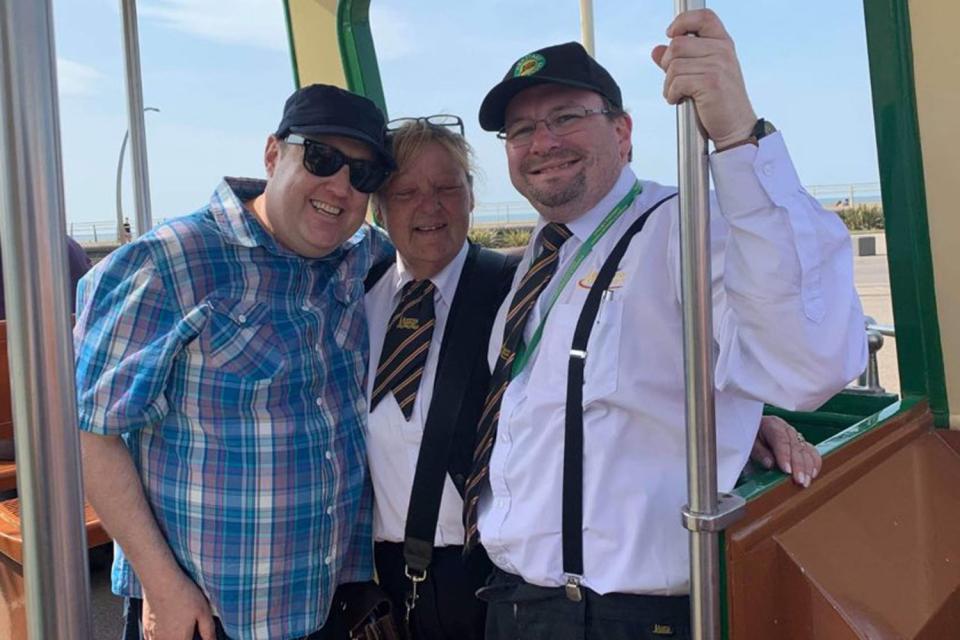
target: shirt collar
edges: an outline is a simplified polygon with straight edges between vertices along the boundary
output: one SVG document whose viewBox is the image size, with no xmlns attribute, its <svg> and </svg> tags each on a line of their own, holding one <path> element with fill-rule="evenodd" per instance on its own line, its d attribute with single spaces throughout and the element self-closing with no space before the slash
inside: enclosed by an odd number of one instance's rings
<svg viewBox="0 0 960 640">
<path fill-rule="evenodd" d="M 430 278 L 440 296 L 441 300 L 445 301 L 448 305 L 452 303 L 459 282 L 459 278 L 468 250 L 468 243 L 465 241 L 459 252 L 438 274 Z M 404 285 L 414 279 L 402 257 L 398 251 L 394 282 L 395 288 L 394 294 L 398 296 Z"/>
<path fill-rule="evenodd" d="M 619 177 L 612 188 L 597 204 L 582 215 L 566 225 L 581 242 L 585 242 L 610 211 L 623 199 L 633 186 L 637 179 L 629 164 L 624 166 Z"/>
<path fill-rule="evenodd" d="M 210 210 L 217 226 L 227 241 L 245 247 L 263 247 L 272 253 L 289 257 L 304 258 L 283 246 L 265 229 L 255 215 L 243 204 L 262 194 L 266 187 L 266 181 L 261 179 L 224 177 L 211 197 Z M 335 250 L 319 260 L 338 261 L 344 254 L 362 241 L 366 232 L 363 224 L 360 229 Z"/>
</svg>

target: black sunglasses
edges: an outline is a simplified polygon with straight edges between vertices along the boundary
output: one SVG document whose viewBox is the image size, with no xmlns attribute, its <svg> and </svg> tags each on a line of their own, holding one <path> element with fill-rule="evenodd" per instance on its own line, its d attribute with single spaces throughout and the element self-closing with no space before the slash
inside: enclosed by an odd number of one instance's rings
<svg viewBox="0 0 960 640">
<path fill-rule="evenodd" d="M 373 193 L 385 182 L 391 171 L 386 164 L 378 160 L 365 160 L 350 158 L 331 145 L 307 138 L 297 134 L 290 134 L 285 138 L 285 142 L 304 146 L 303 165 L 308 172 L 319 177 L 329 177 L 338 172 L 345 164 L 349 168 L 349 181 L 352 187 L 358 191 L 365 193 Z"/>
</svg>

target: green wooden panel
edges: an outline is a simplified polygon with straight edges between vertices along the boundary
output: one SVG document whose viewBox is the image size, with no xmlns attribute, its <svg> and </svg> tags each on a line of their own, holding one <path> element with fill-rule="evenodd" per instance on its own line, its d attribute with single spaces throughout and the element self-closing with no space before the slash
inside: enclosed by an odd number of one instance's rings
<svg viewBox="0 0 960 640">
<path fill-rule="evenodd" d="M 937 426 L 947 426 L 949 415 L 934 283 L 934 273 L 928 226 L 922 155 L 917 115 L 908 0 L 864 0 L 864 6 L 876 133 L 886 232 L 892 301 L 897 334 L 896 339 L 902 393 L 904 397 L 927 397 Z"/>
<path fill-rule="evenodd" d="M 368 98 L 378 105 L 387 117 L 387 109 L 380 76 L 374 44 L 369 21 L 369 8 L 370 0 L 340 0 L 337 10 L 339 41 L 344 70 L 347 80 L 348 88 L 352 91 Z"/>
</svg>

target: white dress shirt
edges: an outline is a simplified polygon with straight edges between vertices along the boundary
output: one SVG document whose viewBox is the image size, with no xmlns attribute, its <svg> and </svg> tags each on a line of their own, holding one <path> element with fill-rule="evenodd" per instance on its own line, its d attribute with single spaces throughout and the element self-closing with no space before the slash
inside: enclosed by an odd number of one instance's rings
<svg viewBox="0 0 960 640">
<path fill-rule="evenodd" d="M 442 340 L 451 306 L 466 258 L 468 246 L 465 242 L 456 257 L 439 273 L 431 279 L 434 285 L 435 325 L 424 370 L 410 420 L 406 420 L 392 392 L 387 394 L 369 415 L 367 437 L 367 451 L 375 498 L 374 517 L 374 537 L 376 541 L 403 542 L 406 519 L 423 432 L 431 402 Z M 371 396 L 389 319 L 400 299 L 403 286 L 413 278 L 399 254 L 397 261 L 365 296 L 365 304 L 370 334 L 370 362 L 367 398 Z M 462 545 L 464 536 L 462 521 L 462 500 L 450 478 L 446 476 L 441 502 L 435 546 Z"/>
<path fill-rule="evenodd" d="M 765 401 L 789 409 L 814 409 L 862 372 L 867 358 L 862 310 L 853 285 L 851 241 L 842 222 L 803 190 L 779 133 L 746 145 L 710 157 L 716 190 L 711 220 L 719 490 L 730 491 L 749 456 Z M 689 592 L 688 534 L 681 524 L 681 507 L 687 502 L 678 207 L 675 198 L 652 214 L 642 232 L 635 236 L 599 312 L 587 349 L 584 395 L 584 585 L 600 593 L 684 594 Z M 481 497 L 479 519 L 481 541 L 495 564 L 535 585 L 563 585 L 561 532 L 564 411 L 568 356 L 574 329 L 593 277 L 632 221 L 673 189 L 644 181 L 642 192 L 581 265 L 548 315 L 537 352 L 505 391 L 490 467 L 490 484 Z M 632 185 L 636 177 L 628 166 L 610 193 L 598 205 L 568 225 L 574 235 L 562 246 L 556 275 L 538 301 L 524 330 L 527 343 L 542 317 L 543 306 L 579 247 Z M 490 341 L 491 368 L 499 353 L 507 304 L 501 307 Z M 538 242 L 535 234 L 514 281 L 514 289 L 528 268 Z"/>
</svg>

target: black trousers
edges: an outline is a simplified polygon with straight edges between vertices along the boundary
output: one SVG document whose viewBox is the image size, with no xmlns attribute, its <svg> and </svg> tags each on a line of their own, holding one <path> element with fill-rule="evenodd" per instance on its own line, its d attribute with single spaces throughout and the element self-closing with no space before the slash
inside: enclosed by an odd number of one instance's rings
<svg viewBox="0 0 960 640">
<path fill-rule="evenodd" d="M 418 598 L 411 614 L 410 625 L 412 640 L 481 640 L 484 636 L 485 605 L 475 597 L 475 592 L 486 583 L 492 570 L 492 566 L 484 551 L 479 547 L 465 560 L 462 556 L 462 546 L 435 547 L 427 579 L 417 587 Z M 392 599 L 398 620 L 402 623 L 405 610 L 405 601 L 410 591 L 411 583 L 405 574 L 405 563 L 400 543 L 378 542 L 375 546 L 375 562 L 380 584 Z"/>
<path fill-rule="evenodd" d="M 124 609 L 125 622 L 124 631 L 121 640 L 143 640 L 141 620 L 143 600 L 138 598 L 126 598 Z M 345 629 L 335 629 L 328 623 L 322 628 L 299 640 L 346 640 L 348 634 Z M 226 634 L 219 618 L 214 617 L 217 640 L 231 640 Z M 201 640 L 200 632 L 195 632 L 194 640 Z"/>
<path fill-rule="evenodd" d="M 588 589 L 581 589 L 583 596 L 580 602 L 569 601 L 563 588 L 547 588 L 528 584 L 520 577 L 495 569 L 487 586 L 478 593 L 479 597 L 488 603 L 486 640 L 687 640 L 691 637 L 690 624 L 689 596 L 650 596 L 614 593 L 602 596 Z"/>
</svg>

